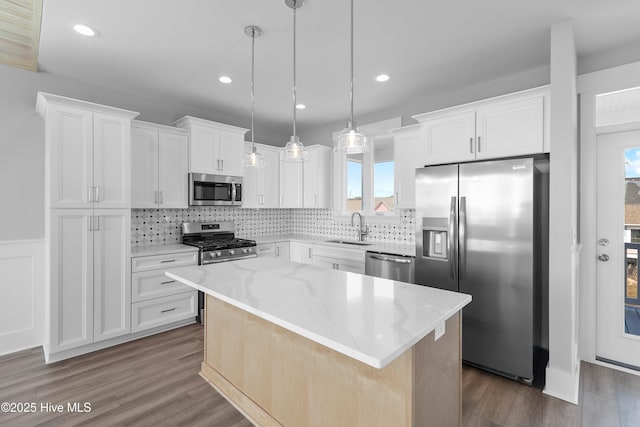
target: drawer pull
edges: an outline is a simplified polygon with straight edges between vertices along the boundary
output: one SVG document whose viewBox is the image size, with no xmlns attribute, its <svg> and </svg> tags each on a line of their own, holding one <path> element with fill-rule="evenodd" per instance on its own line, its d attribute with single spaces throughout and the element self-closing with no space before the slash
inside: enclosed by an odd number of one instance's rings
<svg viewBox="0 0 640 427">
<path fill-rule="evenodd" d="M 165 285 L 177 282 L 174 280 L 172 280 L 170 281 L 161 282 L 161 285 Z"/>
<path fill-rule="evenodd" d="M 165 313 L 170 312 L 176 310 L 175 306 L 174 308 L 162 310 L 161 313 Z"/>
<path fill-rule="evenodd" d="M 174 262 L 177 260 L 173 259 L 171 260 L 162 260 L 161 263 L 169 263 Z"/>
</svg>

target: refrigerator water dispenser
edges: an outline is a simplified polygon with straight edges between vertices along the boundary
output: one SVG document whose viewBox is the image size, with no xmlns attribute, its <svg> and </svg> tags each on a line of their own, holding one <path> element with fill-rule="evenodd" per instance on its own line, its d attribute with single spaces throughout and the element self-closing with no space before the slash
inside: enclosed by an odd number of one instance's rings
<svg viewBox="0 0 640 427">
<path fill-rule="evenodd" d="M 422 257 L 425 258 L 448 261 L 448 218 L 423 218 L 422 236 L 423 240 L 423 246 Z"/>
</svg>

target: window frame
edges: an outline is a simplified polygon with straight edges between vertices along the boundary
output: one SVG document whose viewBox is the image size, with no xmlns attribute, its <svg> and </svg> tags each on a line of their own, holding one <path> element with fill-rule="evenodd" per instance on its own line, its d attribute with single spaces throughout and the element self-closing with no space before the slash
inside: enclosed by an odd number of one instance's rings
<svg viewBox="0 0 640 427">
<path fill-rule="evenodd" d="M 354 212 L 358 212 L 366 219 L 376 222 L 384 222 L 397 223 L 400 219 L 400 209 L 395 208 L 390 212 L 375 212 L 374 193 L 374 157 L 376 140 L 391 144 L 393 148 L 394 176 L 394 190 L 397 186 L 395 169 L 396 165 L 395 146 L 390 130 L 401 126 L 400 117 L 360 127 L 361 131 L 366 134 L 372 147 L 367 153 L 363 153 L 362 166 L 362 211 L 348 211 L 346 204 L 348 194 L 347 185 L 347 153 L 334 153 L 333 161 L 334 173 L 334 219 L 339 220 L 349 220 Z M 337 136 L 337 131 L 334 135 L 334 141 Z"/>
</svg>

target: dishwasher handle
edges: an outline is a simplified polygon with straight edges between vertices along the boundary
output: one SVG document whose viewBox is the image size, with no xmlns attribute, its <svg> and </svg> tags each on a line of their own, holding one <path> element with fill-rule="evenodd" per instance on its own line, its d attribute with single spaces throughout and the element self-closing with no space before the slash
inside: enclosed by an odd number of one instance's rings
<svg viewBox="0 0 640 427">
<path fill-rule="evenodd" d="M 413 259 L 405 258 L 397 258 L 380 255 L 369 254 L 368 257 L 378 260 L 397 263 L 404 264 L 409 264 L 413 262 Z"/>
</svg>

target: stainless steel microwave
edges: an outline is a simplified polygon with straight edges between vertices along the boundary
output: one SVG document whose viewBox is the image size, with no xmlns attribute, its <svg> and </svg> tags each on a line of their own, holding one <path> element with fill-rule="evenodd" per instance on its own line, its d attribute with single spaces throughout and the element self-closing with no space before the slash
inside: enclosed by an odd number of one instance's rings
<svg viewBox="0 0 640 427">
<path fill-rule="evenodd" d="M 238 206 L 242 204 L 242 188 L 243 178 L 235 176 L 189 173 L 189 205 L 194 206 Z"/>
</svg>

